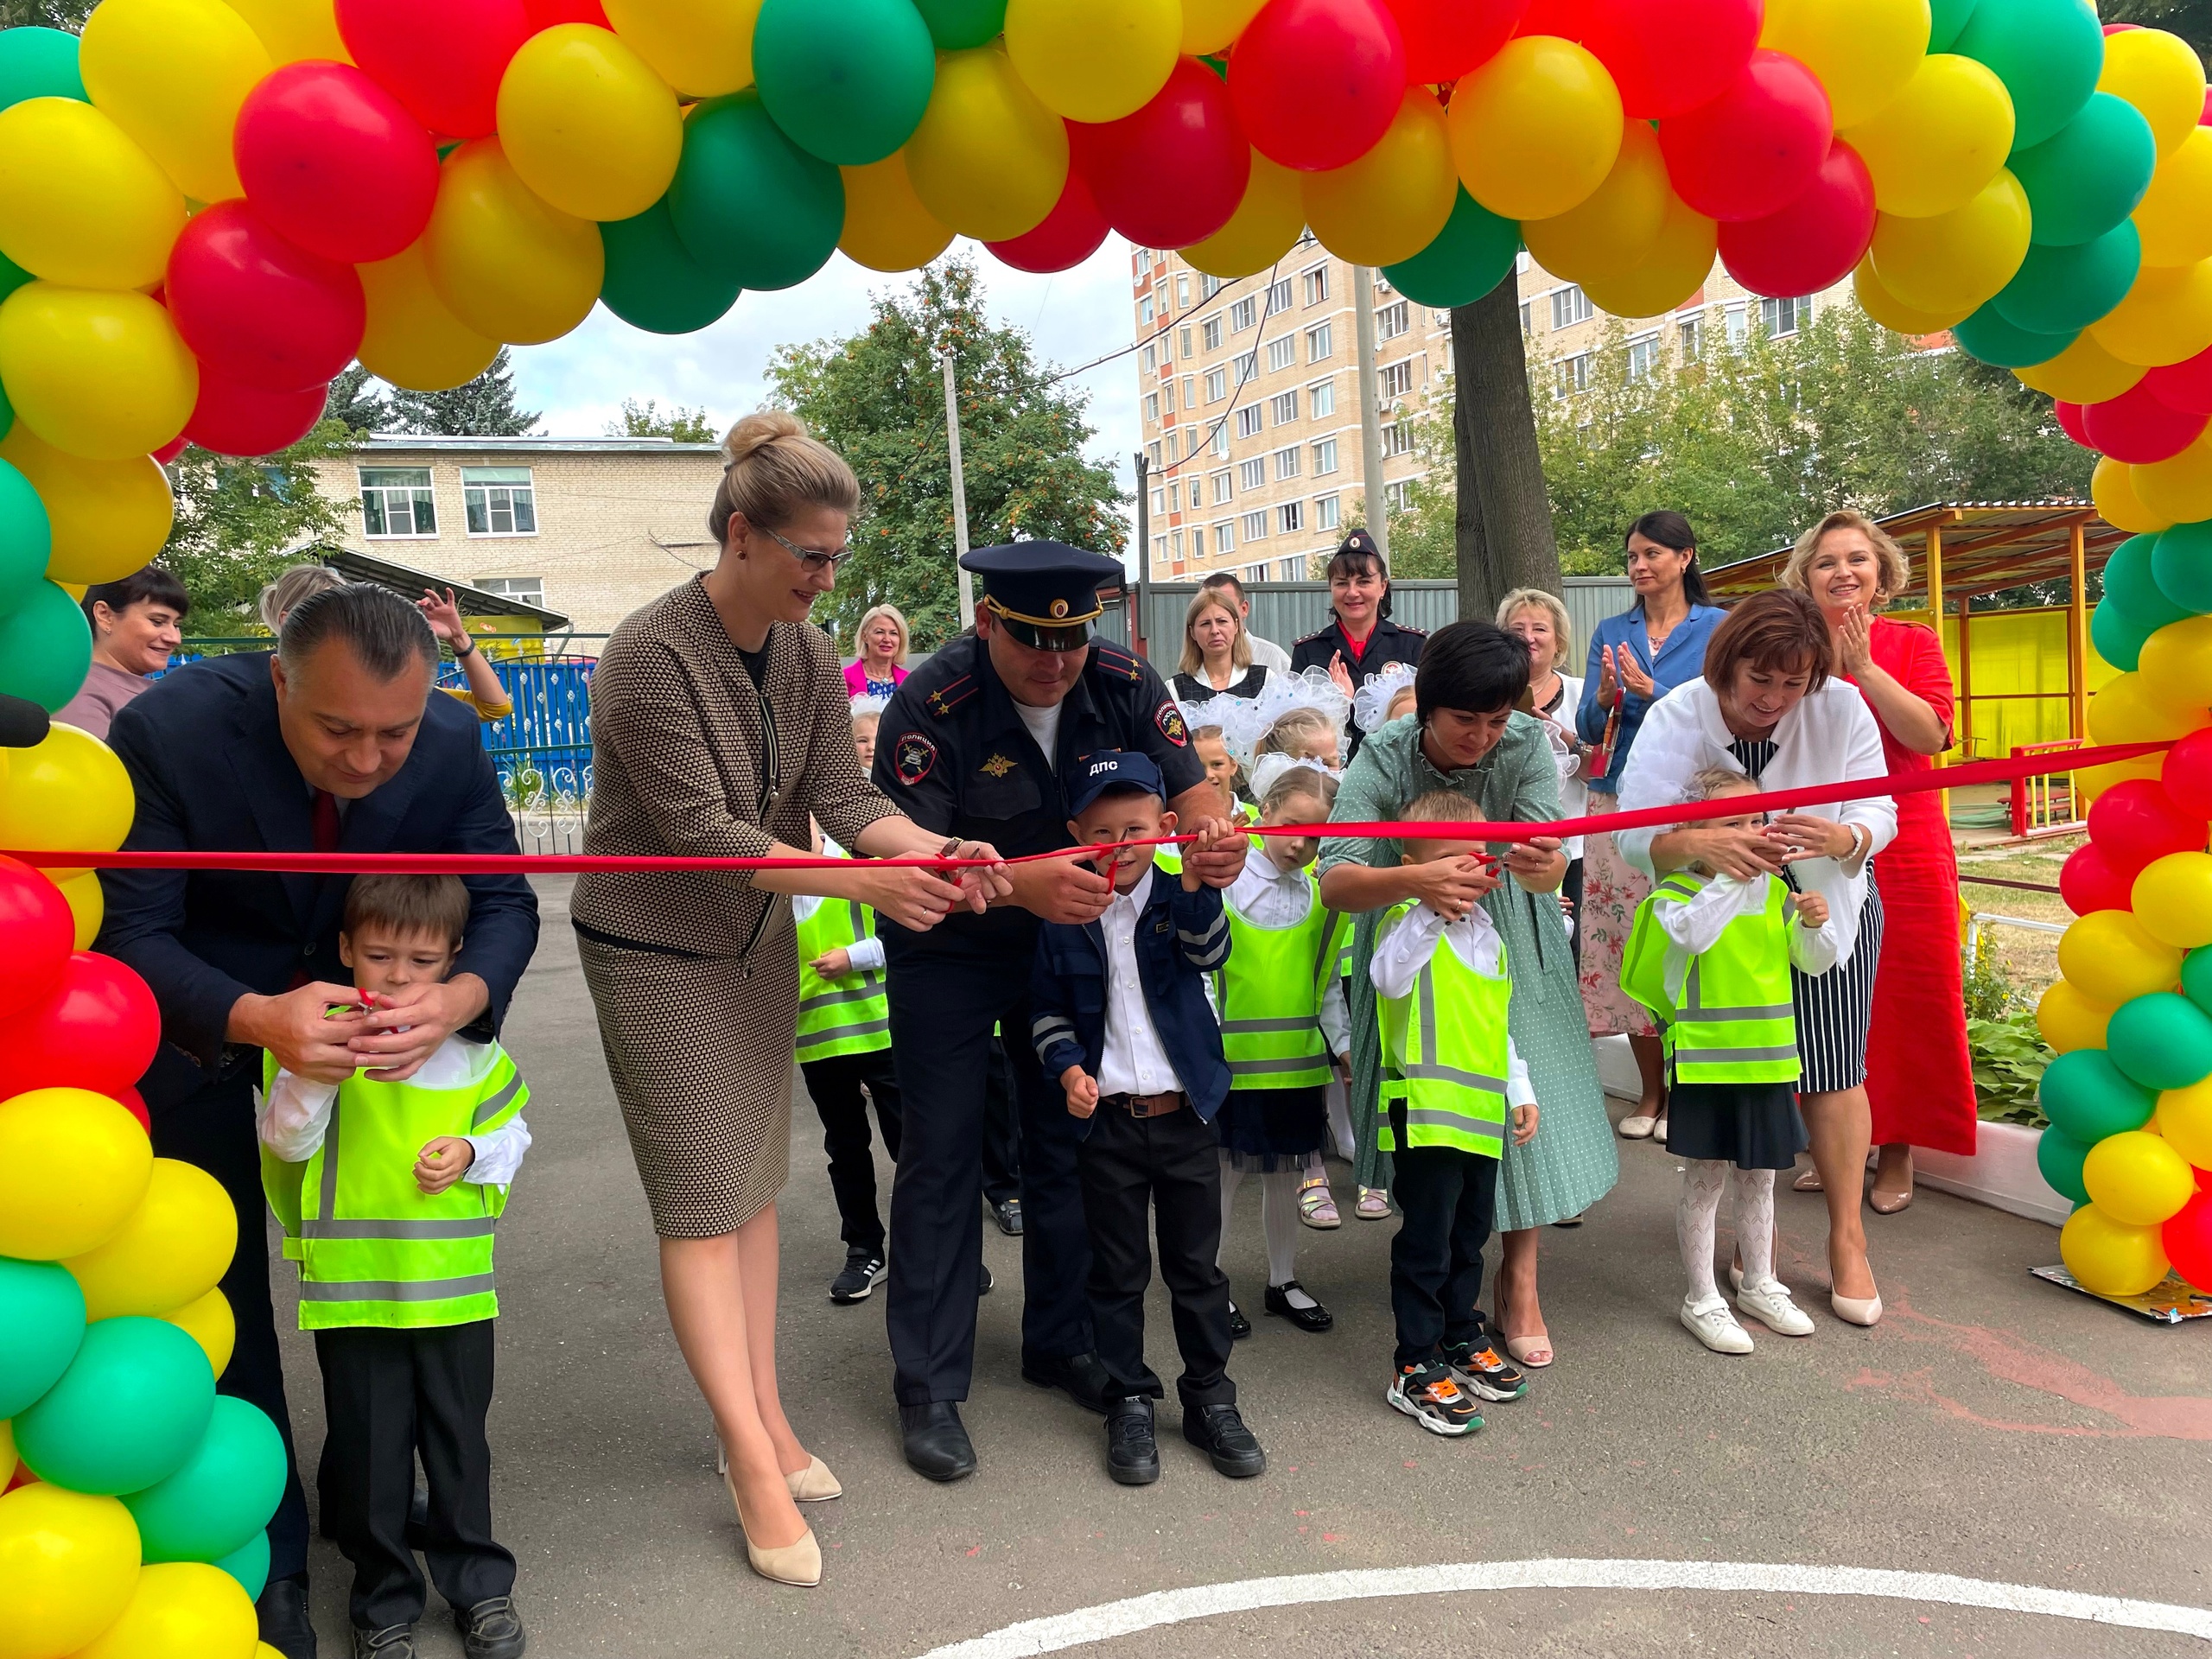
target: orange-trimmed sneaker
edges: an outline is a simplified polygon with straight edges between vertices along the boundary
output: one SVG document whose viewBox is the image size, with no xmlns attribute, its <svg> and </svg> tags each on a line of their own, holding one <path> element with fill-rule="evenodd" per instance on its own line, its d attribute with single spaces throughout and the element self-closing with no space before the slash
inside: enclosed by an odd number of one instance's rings
<svg viewBox="0 0 2212 1659">
<path fill-rule="evenodd" d="M 1480 1342 L 1444 1345 L 1441 1356 L 1458 1382 L 1481 1400 L 1499 1403 L 1516 1399 L 1527 1392 L 1527 1380 L 1518 1368 L 1500 1357 L 1488 1339 Z"/>
<path fill-rule="evenodd" d="M 1442 1436 L 1457 1437 L 1481 1428 L 1484 1424 L 1473 1399 L 1457 1383 L 1449 1367 L 1433 1363 L 1424 1366 L 1402 1368 L 1386 1394 L 1386 1402 L 1394 1408 L 1414 1419 L 1425 1430 Z"/>
</svg>

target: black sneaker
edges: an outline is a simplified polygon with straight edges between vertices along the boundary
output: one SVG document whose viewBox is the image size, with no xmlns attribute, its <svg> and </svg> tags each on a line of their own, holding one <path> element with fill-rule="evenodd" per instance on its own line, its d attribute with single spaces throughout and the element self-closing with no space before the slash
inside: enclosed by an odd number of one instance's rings
<svg viewBox="0 0 2212 1659">
<path fill-rule="evenodd" d="M 353 1659 L 416 1659 L 417 1651 L 415 1641 L 415 1627 L 411 1624 L 400 1624 L 377 1630 L 357 1626 L 351 1628 Z"/>
<path fill-rule="evenodd" d="M 834 1304 L 853 1304 L 867 1300 L 885 1274 L 886 1264 L 881 1251 L 863 1247 L 849 1248 L 845 1268 L 832 1281 L 829 1292 Z"/>
<path fill-rule="evenodd" d="M 1004 1200 L 991 1203 L 989 1206 L 995 1223 L 1005 1236 L 1016 1237 L 1022 1236 L 1024 1230 L 1024 1220 L 1020 1198 L 1011 1198 Z"/>
<path fill-rule="evenodd" d="M 511 1596 L 487 1599 L 464 1609 L 454 1609 L 454 1620 L 462 1636 L 467 1659 L 519 1659 L 526 1649 L 527 1637 Z"/>
<path fill-rule="evenodd" d="M 1414 1418 L 1427 1431 L 1446 1437 L 1462 1436 L 1482 1427 L 1484 1422 L 1470 1395 L 1459 1387 L 1448 1366 L 1433 1363 L 1427 1365 L 1403 1367 L 1386 1394 L 1386 1402 L 1395 1409 Z"/>
<path fill-rule="evenodd" d="M 1247 1338 L 1251 1335 L 1254 1328 L 1249 1318 L 1238 1307 L 1232 1300 L 1229 1306 L 1228 1323 L 1230 1333 L 1233 1340 Z"/>
<path fill-rule="evenodd" d="M 1517 1399 L 1527 1393 L 1528 1383 L 1519 1369 L 1500 1357 L 1488 1340 L 1481 1342 L 1444 1345 L 1442 1356 L 1458 1383 L 1483 1401 L 1499 1402 Z"/>
<path fill-rule="evenodd" d="M 1128 1485 L 1149 1484 L 1159 1479 L 1160 1469 L 1155 1437 L 1154 1404 L 1149 1398 L 1140 1396 L 1118 1400 L 1109 1405 L 1106 1419 L 1107 1465 L 1110 1477 L 1119 1484 Z"/>
<path fill-rule="evenodd" d="M 1264 1452 L 1233 1404 L 1185 1408 L 1182 1430 L 1185 1440 L 1206 1452 L 1217 1472 L 1235 1479 L 1257 1476 L 1265 1471 Z"/>
</svg>

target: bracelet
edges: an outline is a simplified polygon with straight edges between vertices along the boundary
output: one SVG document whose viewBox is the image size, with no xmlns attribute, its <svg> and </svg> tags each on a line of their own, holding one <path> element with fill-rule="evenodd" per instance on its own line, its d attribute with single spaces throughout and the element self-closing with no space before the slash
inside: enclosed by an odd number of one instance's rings
<svg viewBox="0 0 2212 1659">
<path fill-rule="evenodd" d="M 453 654 L 456 661 L 463 660 L 475 652 L 478 647 L 476 643 L 471 637 L 466 649 L 453 648 Z"/>
</svg>

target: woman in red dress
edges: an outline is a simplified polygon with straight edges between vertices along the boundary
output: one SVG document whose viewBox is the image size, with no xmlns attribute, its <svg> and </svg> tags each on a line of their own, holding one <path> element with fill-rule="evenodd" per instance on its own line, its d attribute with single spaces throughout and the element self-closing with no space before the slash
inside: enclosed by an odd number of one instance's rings
<svg viewBox="0 0 2212 1659">
<path fill-rule="evenodd" d="M 1914 1146 L 1968 1155 L 1975 1150 L 1977 1111 L 1966 1031 L 1958 919 L 1959 888 L 1955 854 L 1937 791 L 1897 797 L 1897 834 L 1878 858 L 1886 926 L 1874 989 L 1866 1078 L 1878 1160 L 1869 1203 L 1878 1214 L 1894 1214 L 1911 1202 Z M 1781 583 L 1808 593 L 1828 618 L 1835 642 L 1837 671 L 1857 684 L 1879 724 L 1888 771 L 1926 770 L 1951 743 L 1955 692 L 1939 638 L 1933 629 L 1875 614 L 1909 580 L 1909 563 L 1895 540 L 1866 517 L 1847 511 L 1831 513 L 1799 539 Z M 1819 1190 L 1816 1173 L 1798 1180 L 1798 1190 Z"/>
</svg>

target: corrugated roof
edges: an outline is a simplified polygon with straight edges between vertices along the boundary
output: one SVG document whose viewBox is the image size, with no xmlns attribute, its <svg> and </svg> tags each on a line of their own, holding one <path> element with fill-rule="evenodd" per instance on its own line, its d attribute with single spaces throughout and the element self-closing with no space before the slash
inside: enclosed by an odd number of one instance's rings
<svg viewBox="0 0 2212 1659">
<path fill-rule="evenodd" d="M 508 594 L 494 594 L 470 584 L 353 550 L 325 543 L 299 549 L 296 558 L 324 564 L 349 580 L 383 587 L 412 601 L 421 598 L 425 589 L 452 590 L 465 616 L 524 616 L 537 620 L 543 632 L 552 633 L 570 629 L 569 617 Z"/>
<path fill-rule="evenodd" d="M 363 448 L 373 451 L 552 453 L 720 454 L 720 445 L 710 442 L 680 442 L 664 437 L 592 436 L 556 437 L 530 435 L 512 437 L 422 435 L 377 433 L 368 438 Z"/>
<path fill-rule="evenodd" d="M 1927 556 L 1929 531 L 1939 531 L 1946 598 L 1981 596 L 2031 583 L 2063 578 L 2070 573 L 2070 540 L 2076 525 L 2082 531 L 2085 567 L 2096 571 L 2129 534 L 2102 519 L 2090 502 L 2060 498 L 2044 500 L 1931 503 L 1881 517 L 1875 521 L 1898 542 L 1911 563 L 1912 583 L 1892 601 L 1926 601 Z M 1792 550 L 1787 546 L 1707 571 L 1707 588 L 1722 601 L 1740 598 L 1774 585 Z"/>
</svg>

